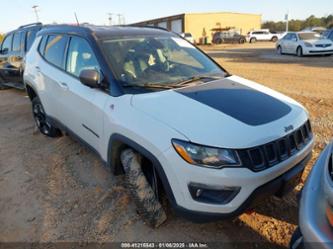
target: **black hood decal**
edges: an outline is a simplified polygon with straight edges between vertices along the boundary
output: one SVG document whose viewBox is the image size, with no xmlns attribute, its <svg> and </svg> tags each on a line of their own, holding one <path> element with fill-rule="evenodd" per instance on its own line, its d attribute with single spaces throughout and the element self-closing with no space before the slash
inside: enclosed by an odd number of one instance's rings
<svg viewBox="0 0 333 249">
<path fill-rule="evenodd" d="M 246 124 L 254 126 L 261 125 L 274 121 L 288 114 L 292 110 L 288 105 L 273 97 L 254 89 L 228 79 L 224 79 L 192 87 L 184 88 L 175 91 L 185 96 L 207 105 Z"/>
</svg>

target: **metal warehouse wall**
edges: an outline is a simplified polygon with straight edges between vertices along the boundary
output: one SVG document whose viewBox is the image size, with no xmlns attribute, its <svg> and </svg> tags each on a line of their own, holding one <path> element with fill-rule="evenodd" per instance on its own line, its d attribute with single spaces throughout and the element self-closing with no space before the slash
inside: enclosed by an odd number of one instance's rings
<svg viewBox="0 0 333 249">
<path fill-rule="evenodd" d="M 199 42 L 201 37 L 207 36 L 208 43 L 210 43 L 212 39 L 212 34 L 215 32 L 211 29 L 218 28 L 235 27 L 235 29 L 240 31 L 244 36 L 248 32 L 252 30 L 261 28 L 261 15 L 253 14 L 231 13 L 225 13 L 197 13 L 185 14 L 185 21 L 184 25 L 185 31 L 191 33 L 195 40 Z"/>
</svg>

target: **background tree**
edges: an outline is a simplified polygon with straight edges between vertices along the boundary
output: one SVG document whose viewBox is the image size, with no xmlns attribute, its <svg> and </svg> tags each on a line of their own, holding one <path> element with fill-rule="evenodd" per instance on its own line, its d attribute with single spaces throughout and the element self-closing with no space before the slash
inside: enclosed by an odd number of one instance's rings
<svg viewBox="0 0 333 249">
<path fill-rule="evenodd" d="M 318 18 L 313 15 L 310 16 L 304 20 L 295 19 L 289 20 L 289 30 L 292 31 L 299 31 L 306 28 L 311 27 L 320 26 L 329 28 L 333 28 L 333 14 L 331 14 L 325 17 Z M 285 31 L 286 27 L 286 23 L 283 21 L 273 22 L 275 21 L 267 21 L 262 24 L 262 28 L 269 29 L 272 31 L 276 31 L 281 32 Z"/>
</svg>

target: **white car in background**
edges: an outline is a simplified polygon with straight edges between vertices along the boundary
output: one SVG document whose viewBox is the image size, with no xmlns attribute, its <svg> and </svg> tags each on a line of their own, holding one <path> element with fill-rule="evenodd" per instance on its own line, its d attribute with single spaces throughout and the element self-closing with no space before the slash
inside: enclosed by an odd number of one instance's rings
<svg viewBox="0 0 333 249">
<path fill-rule="evenodd" d="M 247 41 L 251 43 L 255 43 L 257 41 L 270 41 L 275 42 L 282 37 L 282 34 L 277 33 L 273 32 L 275 33 L 270 32 L 268 29 L 265 29 L 261 30 L 257 30 L 249 32 L 248 33 L 246 39 Z"/>
<path fill-rule="evenodd" d="M 300 57 L 304 55 L 313 55 L 324 54 L 329 55 L 333 54 L 333 42 L 326 38 L 315 32 L 291 32 L 286 34 L 283 38 L 278 41 L 276 45 L 277 52 L 280 54 L 295 54 Z"/>
<path fill-rule="evenodd" d="M 195 42 L 195 41 L 191 33 L 181 33 L 181 36 L 191 43 L 194 44 Z"/>
</svg>

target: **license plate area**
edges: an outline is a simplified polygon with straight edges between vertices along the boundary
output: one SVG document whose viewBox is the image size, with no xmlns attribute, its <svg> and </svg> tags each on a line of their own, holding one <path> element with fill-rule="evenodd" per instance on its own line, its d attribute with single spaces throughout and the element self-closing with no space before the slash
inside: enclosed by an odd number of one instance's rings
<svg viewBox="0 0 333 249">
<path fill-rule="evenodd" d="M 275 195 L 278 197 L 281 197 L 289 193 L 290 192 L 300 183 L 303 171 L 303 169 L 295 174 L 295 172 L 290 172 L 283 177 L 280 189 L 279 189 Z"/>
</svg>

